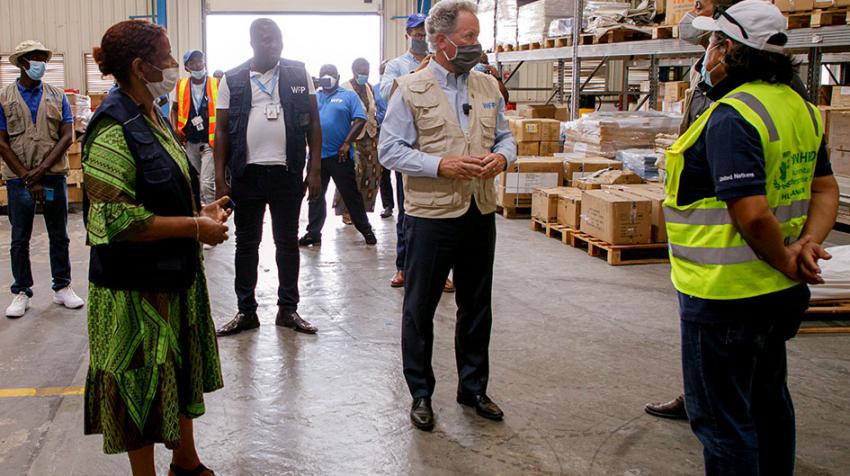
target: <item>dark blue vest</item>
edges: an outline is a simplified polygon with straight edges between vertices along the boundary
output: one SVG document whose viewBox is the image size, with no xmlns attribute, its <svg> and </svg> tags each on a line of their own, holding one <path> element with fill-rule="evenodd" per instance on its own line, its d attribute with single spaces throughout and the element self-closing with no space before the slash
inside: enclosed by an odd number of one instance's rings
<svg viewBox="0 0 850 476">
<path fill-rule="evenodd" d="M 191 217 L 199 204 L 197 175 L 190 166 L 190 180 L 187 179 L 175 161 L 157 139 L 145 121 L 142 110 L 128 96 L 116 89 L 109 94 L 92 118 L 87 129 L 84 144 L 90 139 L 89 132 L 95 130 L 100 120 L 108 117 L 122 124 L 125 138 L 136 164 L 136 196 L 135 203 L 158 216 L 169 217 L 180 216 Z M 193 239 L 167 239 L 149 242 L 122 241 L 91 247 L 89 278 L 90 282 L 110 289 L 131 290 L 147 292 L 178 292 L 188 289 L 194 281 L 199 266 L 198 243 Z M 89 202 L 84 193 L 84 217 L 88 214 Z"/>
<path fill-rule="evenodd" d="M 187 120 L 187 122 L 182 131 L 185 135 L 189 143 L 209 143 L 209 122 L 208 99 L 205 95 L 200 105 L 199 104 L 200 110 L 196 111 L 193 98 L 190 99 L 191 103 Z M 204 129 L 200 131 L 192 124 L 192 120 L 198 116 L 202 117 Z"/>
<path fill-rule="evenodd" d="M 306 158 L 307 137 L 311 130 L 311 105 L 306 71 L 303 63 L 281 59 L 279 66 L 279 96 L 281 100 L 286 133 L 286 154 L 289 173 L 302 174 Z M 229 138 L 229 166 L 232 176 L 239 177 L 244 173 L 247 157 L 247 130 L 252 101 L 252 90 L 250 82 L 250 60 L 226 73 L 226 80 L 230 94 L 228 130 Z"/>
</svg>

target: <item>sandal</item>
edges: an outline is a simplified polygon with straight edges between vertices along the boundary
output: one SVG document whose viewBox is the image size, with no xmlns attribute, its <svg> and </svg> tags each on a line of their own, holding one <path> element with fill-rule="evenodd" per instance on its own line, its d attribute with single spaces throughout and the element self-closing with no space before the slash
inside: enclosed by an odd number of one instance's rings
<svg viewBox="0 0 850 476">
<path fill-rule="evenodd" d="M 187 469 L 171 464 L 170 467 L 170 474 L 173 474 L 175 476 L 203 476 L 207 471 L 209 476 L 215 476 L 214 472 L 202 464 L 200 464 L 193 469 Z"/>
</svg>

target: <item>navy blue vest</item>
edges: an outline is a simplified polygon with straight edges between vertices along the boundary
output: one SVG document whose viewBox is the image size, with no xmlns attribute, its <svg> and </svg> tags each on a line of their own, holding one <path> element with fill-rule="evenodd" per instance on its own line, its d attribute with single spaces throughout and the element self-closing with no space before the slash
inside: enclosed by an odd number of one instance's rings
<svg viewBox="0 0 850 476">
<path fill-rule="evenodd" d="M 303 63 L 281 59 L 279 65 L 279 95 L 283 109 L 286 134 L 286 154 L 289 173 L 303 174 L 306 157 L 307 137 L 311 130 L 311 105 L 306 71 Z M 252 90 L 250 82 L 250 60 L 226 73 L 226 80 L 230 94 L 228 127 L 230 155 L 229 166 L 232 176 L 241 177 L 245 169 L 247 157 L 247 130 L 252 98 Z"/>
<path fill-rule="evenodd" d="M 182 131 L 185 135 L 189 143 L 209 143 L 209 122 L 208 99 L 205 94 L 200 105 L 199 104 L 200 110 L 196 111 L 194 104 L 194 98 L 190 99 L 191 103 L 187 120 L 187 122 Z M 192 120 L 198 116 L 202 117 L 204 129 L 200 131 L 192 124 Z"/>
<path fill-rule="evenodd" d="M 141 109 L 127 96 L 116 88 L 109 94 L 90 121 L 83 144 L 90 140 L 89 131 L 95 131 L 100 120 L 108 117 L 122 124 L 125 139 L 136 164 L 136 196 L 135 203 L 158 216 L 168 217 L 181 216 L 191 217 L 199 203 L 197 173 L 190 167 L 190 180 L 186 179 L 179 166 L 157 139 L 145 120 Z M 148 292 L 177 292 L 187 290 L 194 281 L 199 266 L 198 243 L 193 239 L 167 239 L 149 242 L 122 241 L 91 247 L 89 281 L 105 288 Z M 88 215 L 89 204 L 88 197 L 84 194 L 84 218 Z"/>
</svg>

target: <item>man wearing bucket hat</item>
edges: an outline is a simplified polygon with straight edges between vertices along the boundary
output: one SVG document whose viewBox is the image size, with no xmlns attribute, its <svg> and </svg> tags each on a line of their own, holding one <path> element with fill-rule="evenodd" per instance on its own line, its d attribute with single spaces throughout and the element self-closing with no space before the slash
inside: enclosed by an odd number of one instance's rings
<svg viewBox="0 0 850 476">
<path fill-rule="evenodd" d="M 816 107 L 803 99 L 789 86 L 794 76 L 792 60 L 784 54 L 786 20 L 775 6 L 765 0 L 745 0 L 712 17 L 696 17 L 692 26 L 712 34 L 700 71 L 714 105 L 701 115 L 668 151 L 665 212 L 669 238 L 673 283 L 678 290 L 686 409 L 693 431 L 704 446 L 705 474 L 793 475 L 795 439 L 794 411 L 786 381 L 787 368 L 785 342 L 796 334 L 810 297 L 806 283 L 821 283 L 817 261 L 831 257 L 820 247 L 835 222 L 839 193 L 826 152 L 821 117 Z"/>
<path fill-rule="evenodd" d="M 73 139 L 73 120 L 69 104 L 62 89 L 42 82 L 47 65 L 52 56 L 51 51 L 39 42 L 30 40 L 20 43 L 8 60 L 20 70 L 20 79 L 0 90 L 0 155 L 3 159 L 2 175 L 6 182 L 8 197 L 8 213 L 12 231 L 10 251 L 14 281 L 10 289 L 15 298 L 5 311 L 8 318 L 21 318 L 29 307 L 33 283 L 30 261 L 30 241 L 37 203 L 41 203 L 49 241 L 49 252 L 55 303 L 73 309 L 82 307 L 84 303 L 71 288 L 71 273 L 67 227 L 68 212 L 66 178 L 68 171 L 67 151 Z"/>
<path fill-rule="evenodd" d="M 185 141 L 185 147 L 190 163 L 199 175 L 201 201 L 205 204 L 215 202 L 215 166 L 213 158 L 213 151 L 216 128 L 216 106 L 218 90 L 218 79 L 208 76 L 204 53 L 198 50 L 189 50 L 183 56 L 184 69 L 190 74 L 190 78 L 182 78 L 178 83 L 176 90 L 172 92 L 171 121 L 177 132 Z"/>
</svg>

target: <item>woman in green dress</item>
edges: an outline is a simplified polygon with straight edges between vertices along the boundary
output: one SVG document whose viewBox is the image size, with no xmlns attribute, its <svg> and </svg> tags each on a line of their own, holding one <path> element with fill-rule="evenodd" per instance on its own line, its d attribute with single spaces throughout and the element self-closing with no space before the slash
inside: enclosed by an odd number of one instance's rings
<svg viewBox="0 0 850 476">
<path fill-rule="evenodd" d="M 202 260 L 201 243 L 216 245 L 227 239 L 227 197 L 201 209 L 197 197 L 197 177 L 192 175 L 186 154 L 154 104 L 154 99 L 174 88 L 178 70 L 164 29 L 147 22 L 134 20 L 117 23 L 106 32 L 94 55 L 102 73 L 112 75 L 118 83 L 93 117 L 84 140 L 83 165 L 85 177 L 87 238 L 91 251 L 88 323 L 90 346 L 90 362 L 85 395 L 85 434 L 102 434 L 105 454 L 128 452 L 133 475 L 156 475 L 153 444 L 162 443 L 174 452 L 169 475 L 213 475 L 201 462 L 195 448 L 192 421 L 205 412 L 203 394 L 223 387 L 218 351 Z"/>
</svg>

